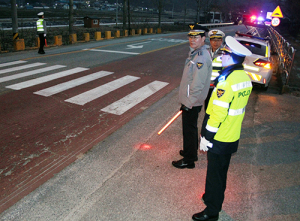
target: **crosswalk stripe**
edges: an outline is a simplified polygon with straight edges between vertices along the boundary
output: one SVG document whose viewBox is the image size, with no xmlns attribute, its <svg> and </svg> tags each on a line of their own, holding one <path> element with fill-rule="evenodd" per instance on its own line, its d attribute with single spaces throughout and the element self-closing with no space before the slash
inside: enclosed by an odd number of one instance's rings
<svg viewBox="0 0 300 221">
<path fill-rule="evenodd" d="M 121 78 L 108 83 L 88 91 L 84 93 L 78 95 L 64 101 L 80 105 L 83 105 L 108 93 L 113 91 L 121 87 L 139 79 L 141 78 L 137 77 L 128 75 Z"/>
<path fill-rule="evenodd" d="M 147 85 L 137 90 L 132 93 L 113 103 L 102 109 L 100 110 L 102 111 L 118 115 L 122 114 L 136 105 L 153 94 L 161 89 L 167 85 L 168 85 L 168 83 L 159 81 L 153 81 Z"/>
<path fill-rule="evenodd" d="M 13 75 L 0 78 L 0 83 L 5 82 L 16 79 L 29 76 L 45 72 L 52 70 L 53 70 L 65 67 L 67 66 L 61 65 L 55 65 L 53 66 L 52 66 L 44 68 L 39 69 L 26 72 L 25 72 L 18 74 Z"/>
<path fill-rule="evenodd" d="M 67 76 L 83 71 L 88 70 L 88 68 L 84 68 L 79 67 L 60 72 L 46 76 L 35 79 L 29 80 L 24 82 L 11 85 L 5 87 L 11 89 L 18 90 L 36 85 L 47 82 L 53 80 L 63 77 Z"/>
<path fill-rule="evenodd" d="M 16 61 L 4 63 L 0 64 L 0 67 L 4 67 L 13 65 L 22 63 L 26 63 L 28 61 L 24 61 L 20 60 L 18 61 Z"/>
<path fill-rule="evenodd" d="M 113 74 L 113 72 L 101 71 L 86 76 L 75 79 L 70 81 L 53 86 L 33 93 L 36 94 L 41 95 L 47 97 L 61 92 L 75 87 L 91 81 Z"/>
<path fill-rule="evenodd" d="M 21 70 L 33 67 L 36 67 L 41 65 L 45 65 L 45 63 L 40 63 L 36 62 L 38 63 L 34 63 L 21 66 L 10 68 L 2 70 L 0 70 L 0 74 L 8 73 L 9 72 Z"/>
</svg>

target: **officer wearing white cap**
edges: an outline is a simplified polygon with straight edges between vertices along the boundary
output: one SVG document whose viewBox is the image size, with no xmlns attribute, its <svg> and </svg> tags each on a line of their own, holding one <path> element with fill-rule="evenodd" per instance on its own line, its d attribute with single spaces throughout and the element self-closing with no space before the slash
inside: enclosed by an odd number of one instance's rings
<svg viewBox="0 0 300 221">
<path fill-rule="evenodd" d="M 173 166 L 180 169 L 187 168 L 194 168 L 195 164 L 194 162 L 198 160 L 197 154 L 199 145 L 198 138 L 198 129 L 197 125 L 199 112 L 200 112 L 208 93 L 212 68 L 212 62 L 209 53 L 205 44 L 205 40 L 208 29 L 198 24 L 189 24 L 190 29 L 188 33 L 190 48 L 189 56 L 186 60 L 185 64 L 179 89 L 179 100 L 181 104 L 182 116 L 183 146 L 183 150 L 180 150 L 180 155 L 184 157 L 180 160 L 171 162 Z"/>
<path fill-rule="evenodd" d="M 211 96 L 211 94 L 214 88 L 213 83 L 214 79 L 219 76 L 219 71 L 223 70 L 222 69 L 222 64 L 221 59 L 222 51 L 219 49 L 221 48 L 223 43 L 223 39 L 225 36 L 224 32 L 220 31 L 222 30 L 213 29 L 208 32 L 208 36 L 210 41 L 210 46 L 208 50 L 209 50 L 211 56 L 212 62 L 212 70 L 211 83 L 209 91 L 207 97 L 205 101 L 205 110 L 207 109 L 208 103 Z"/>
<path fill-rule="evenodd" d="M 47 33 L 46 21 L 44 19 L 44 12 L 41 12 L 37 14 L 39 18 L 36 23 L 38 36 L 39 36 L 40 44 L 39 50 L 38 53 L 41 54 L 45 54 L 44 49 L 45 42 L 45 38 Z"/>
<path fill-rule="evenodd" d="M 230 36 L 225 37 L 225 47 L 221 49 L 224 53 L 222 56 L 222 64 L 223 68 L 215 82 L 216 86 L 211 96 L 203 122 L 201 136 L 200 150 L 207 151 L 207 172 L 206 177 L 205 192 L 202 197 L 206 207 L 202 212 L 193 215 L 193 220 L 209 221 L 218 220 L 224 198 L 224 194 L 226 187 L 227 176 L 231 155 L 237 151 L 240 137 L 242 123 L 245 113 L 247 103 L 252 90 L 252 85 L 250 79 L 245 72 L 242 64 L 246 56 L 253 54 L 247 48 L 240 44 L 237 40 Z"/>
</svg>

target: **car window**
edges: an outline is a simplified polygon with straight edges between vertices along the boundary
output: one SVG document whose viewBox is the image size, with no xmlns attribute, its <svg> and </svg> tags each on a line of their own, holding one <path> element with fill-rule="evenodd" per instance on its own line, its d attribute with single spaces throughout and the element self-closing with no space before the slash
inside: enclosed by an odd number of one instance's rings
<svg viewBox="0 0 300 221">
<path fill-rule="evenodd" d="M 264 45 L 259 44 L 246 41 L 239 40 L 239 42 L 247 48 L 254 54 L 260 55 L 261 56 L 265 56 L 266 48 Z"/>
</svg>

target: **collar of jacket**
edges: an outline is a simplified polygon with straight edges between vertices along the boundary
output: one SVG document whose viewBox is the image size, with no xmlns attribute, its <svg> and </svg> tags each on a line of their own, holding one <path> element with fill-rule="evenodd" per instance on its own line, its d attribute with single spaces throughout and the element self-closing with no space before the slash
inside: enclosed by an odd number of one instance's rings
<svg viewBox="0 0 300 221">
<path fill-rule="evenodd" d="M 192 56 L 198 54 L 196 53 L 200 53 L 201 55 L 201 51 L 208 48 L 208 46 L 206 45 L 204 45 L 199 48 L 194 50 L 194 49 L 190 47 L 190 55 Z"/>
<path fill-rule="evenodd" d="M 244 70 L 244 68 L 242 64 L 233 64 L 235 65 L 231 65 L 225 68 L 218 72 L 221 74 L 214 80 L 214 84 L 215 86 L 220 82 L 226 80 L 227 78 L 233 71 L 238 70 Z"/>
</svg>

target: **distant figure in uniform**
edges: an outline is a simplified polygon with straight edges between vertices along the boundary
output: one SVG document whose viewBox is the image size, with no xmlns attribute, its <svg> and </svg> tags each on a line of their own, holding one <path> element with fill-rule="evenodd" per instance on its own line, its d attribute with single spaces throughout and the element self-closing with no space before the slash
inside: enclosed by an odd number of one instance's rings
<svg viewBox="0 0 300 221">
<path fill-rule="evenodd" d="M 177 168 L 194 168 L 195 164 L 194 162 L 198 160 L 197 156 L 199 143 L 198 140 L 198 129 L 197 124 L 199 112 L 200 112 L 208 93 L 212 69 L 212 62 L 209 53 L 205 44 L 205 36 L 208 31 L 207 28 L 197 24 L 189 25 L 190 29 L 188 34 L 190 47 L 189 57 L 186 60 L 180 85 L 179 92 L 179 100 L 181 104 L 182 116 L 183 146 L 183 150 L 180 150 L 180 154 L 183 158 L 177 161 L 173 161 L 172 165 Z"/>
<path fill-rule="evenodd" d="M 223 45 L 223 39 L 225 36 L 225 35 L 222 31 L 214 29 L 215 30 L 210 30 L 208 33 L 208 35 L 210 42 L 209 52 L 211 56 L 212 62 L 212 73 L 210 87 L 207 97 L 205 101 L 205 111 L 206 111 L 211 94 L 214 88 L 214 81 L 219 75 L 219 73 L 218 72 L 222 70 L 222 63 L 221 58 L 222 52 L 220 49 Z"/>
<path fill-rule="evenodd" d="M 224 54 L 222 56 L 222 64 L 223 68 L 219 75 L 214 82 L 216 86 L 212 93 L 204 119 L 202 127 L 201 136 L 200 150 L 207 151 L 207 172 L 206 177 L 205 192 L 202 197 L 206 207 L 202 212 L 193 215 L 192 219 L 198 221 L 213 221 L 218 220 L 224 199 L 224 195 L 226 188 L 227 174 L 230 162 L 231 155 L 237 151 L 240 137 L 241 129 L 247 103 L 252 90 L 252 83 L 248 76 L 245 72 L 242 64 L 246 56 L 253 54 L 247 48 L 240 44 L 237 40 L 228 35 L 225 40 L 226 45 L 222 50 Z"/>
<path fill-rule="evenodd" d="M 38 53 L 41 54 L 45 54 L 44 49 L 45 42 L 45 38 L 47 33 L 46 21 L 44 19 L 44 12 L 41 12 L 37 14 L 39 18 L 36 23 L 38 36 L 39 36 L 40 43 L 40 47 Z"/>
</svg>

